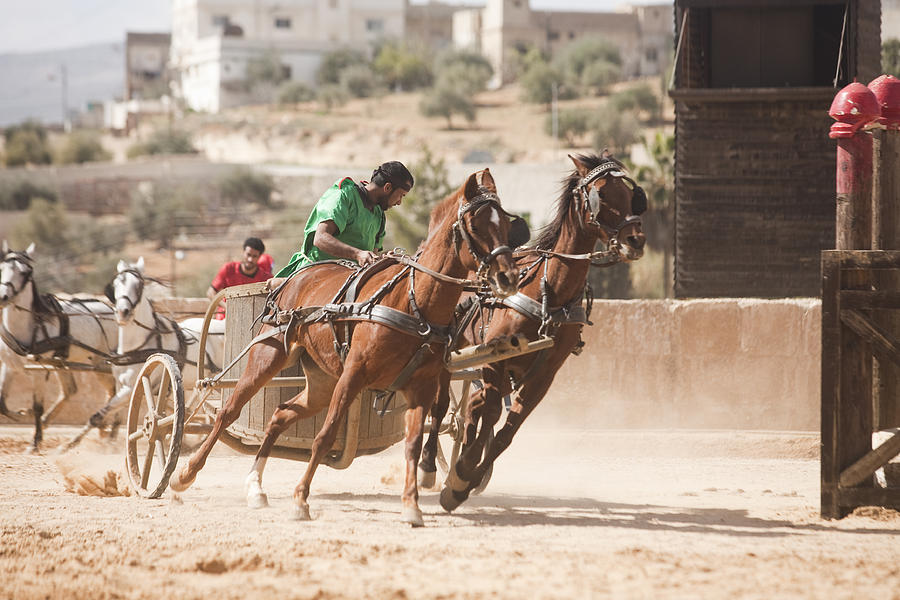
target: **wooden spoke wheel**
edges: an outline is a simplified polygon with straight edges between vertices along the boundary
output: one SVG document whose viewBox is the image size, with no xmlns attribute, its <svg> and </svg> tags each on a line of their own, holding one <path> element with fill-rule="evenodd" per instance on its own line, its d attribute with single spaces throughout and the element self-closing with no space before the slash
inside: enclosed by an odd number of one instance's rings
<svg viewBox="0 0 900 600">
<path fill-rule="evenodd" d="M 452 383 L 450 389 L 450 406 L 440 429 L 441 435 L 438 439 L 436 461 L 444 479 L 450 471 L 450 465 L 455 465 L 459 458 L 464 439 L 464 415 L 469 399 L 472 388 L 481 389 L 482 385 L 480 380 L 462 381 L 460 390 L 455 392 L 456 382 Z M 491 465 L 486 472 L 479 485 L 471 491 L 475 494 L 480 494 L 487 486 L 492 475 L 493 465 Z M 485 449 L 485 454 L 493 442 L 494 436 L 493 429 L 488 434 L 488 439 Z"/>
<path fill-rule="evenodd" d="M 177 464 L 181 448 L 185 414 L 184 391 L 180 370 L 173 357 L 163 354 L 154 354 L 148 358 L 137 377 L 128 408 L 126 447 L 126 469 L 133 488 L 141 497 L 156 498 L 162 495 Z"/>
</svg>

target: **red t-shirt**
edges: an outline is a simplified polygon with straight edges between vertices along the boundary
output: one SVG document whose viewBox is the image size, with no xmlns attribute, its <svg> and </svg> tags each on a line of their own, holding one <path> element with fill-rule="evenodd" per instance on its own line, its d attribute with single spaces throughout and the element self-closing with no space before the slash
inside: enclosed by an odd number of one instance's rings
<svg viewBox="0 0 900 600">
<path fill-rule="evenodd" d="M 249 277 L 240 270 L 240 262 L 236 261 L 224 264 L 211 283 L 211 287 L 217 292 L 229 287 L 250 283 L 266 281 L 272 277 L 272 272 L 259 264 L 255 276 Z M 224 319 L 224 310 L 220 307 L 216 315 L 216 319 Z"/>
</svg>

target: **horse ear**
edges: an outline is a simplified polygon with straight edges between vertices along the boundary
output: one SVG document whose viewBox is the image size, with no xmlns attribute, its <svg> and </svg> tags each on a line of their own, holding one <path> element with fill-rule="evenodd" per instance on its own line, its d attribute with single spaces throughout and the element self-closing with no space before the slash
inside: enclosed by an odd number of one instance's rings
<svg viewBox="0 0 900 600">
<path fill-rule="evenodd" d="M 2 242 L 2 252 L 4 255 L 8 253 L 9 252 L 9 248 L 8 243 L 6 239 L 5 238 Z"/>
<path fill-rule="evenodd" d="M 118 264 L 117 265 L 117 273 L 121 273 L 122 272 L 128 268 L 126 262 L 123 260 L 119 260 Z"/>
<path fill-rule="evenodd" d="M 33 254 L 35 250 L 35 243 L 33 242 L 28 245 L 25 251 L 25 254 L 30 257 L 34 255 Z"/>
<path fill-rule="evenodd" d="M 479 195 L 479 184 L 477 178 L 478 173 L 472 173 L 468 178 L 465 185 L 464 194 L 467 200 L 475 197 Z"/>
<path fill-rule="evenodd" d="M 144 260 L 143 256 L 140 256 L 136 264 L 135 263 L 135 267 L 138 271 L 143 272 L 145 263 L 144 264 Z"/>
<path fill-rule="evenodd" d="M 568 156 L 574 164 L 577 171 L 581 177 L 584 177 L 590 170 L 581 160 L 570 154 Z"/>
<path fill-rule="evenodd" d="M 496 192 L 496 188 L 495 181 L 492 176 L 488 168 L 485 168 L 484 170 L 478 173 L 480 181 L 480 186 L 491 190 Z"/>
</svg>

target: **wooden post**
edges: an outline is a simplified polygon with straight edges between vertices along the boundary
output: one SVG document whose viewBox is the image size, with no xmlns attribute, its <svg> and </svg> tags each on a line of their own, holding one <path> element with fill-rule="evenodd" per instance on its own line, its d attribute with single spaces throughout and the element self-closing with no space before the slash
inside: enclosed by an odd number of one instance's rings
<svg viewBox="0 0 900 600">
<path fill-rule="evenodd" d="M 873 93 L 865 85 L 855 82 L 840 90 L 828 113 L 839 122 L 832 125 L 829 137 L 837 139 L 836 210 L 836 249 L 841 250 L 865 250 L 871 248 L 872 230 L 873 141 L 870 133 L 863 131 L 863 127 L 879 116 L 880 111 Z M 833 458 L 838 474 L 870 451 L 873 426 L 872 382 L 872 357 L 867 344 L 846 325 L 841 324 L 840 331 L 841 342 L 838 393 L 833 407 L 835 444 Z M 841 273 L 841 289 L 869 290 L 870 282 L 865 270 L 853 270 Z M 823 516 L 838 518 L 844 516 L 838 489 L 836 501 L 830 507 L 822 506 Z M 823 471 L 823 493 L 826 484 Z"/>
<path fill-rule="evenodd" d="M 883 75 L 868 84 L 879 104 L 881 112 L 879 120 L 880 129 L 875 133 L 874 146 L 874 168 L 872 209 L 873 221 L 872 249 L 895 250 L 900 249 L 900 150 L 900 80 L 890 75 Z M 875 424 L 878 430 L 900 426 L 900 369 L 894 363 L 878 361 L 875 382 Z M 900 339 L 900 311 L 882 311 L 878 316 L 878 324 L 895 339 Z M 877 272 L 875 285 L 880 290 L 890 291 L 900 289 L 900 273 L 894 269 Z"/>
</svg>

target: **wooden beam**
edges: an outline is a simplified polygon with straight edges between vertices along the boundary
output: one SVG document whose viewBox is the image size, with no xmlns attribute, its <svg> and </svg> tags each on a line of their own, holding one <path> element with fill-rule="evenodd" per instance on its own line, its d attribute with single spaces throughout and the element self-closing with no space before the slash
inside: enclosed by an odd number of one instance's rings
<svg viewBox="0 0 900 600">
<path fill-rule="evenodd" d="M 840 293 L 840 301 L 842 309 L 900 309 L 900 291 L 860 290 L 842 290 Z"/>
<path fill-rule="evenodd" d="M 841 285 L 840 256 L 835 252 L 821 252 L 822 285 L 822 301 L 821 388 L 821 450 L 820 454 L 821 498 L 821 513 L 823 518 L 837 519 L 841 517 L 838 501 L 838 483 L 840 474 L 838 456 L 838 435 L 837 420 L 840 389 L 841 333 L 839 292 Z"/>
<path fill-rule="evenodd" d="M 863 315 L 855 310 L 841 310 L 841 321 L 872 346 L 873 351 L 879 359 L 887 360 L 900 365 L 900 345 L 881 327 L 873 323 Z"/>
<path fill-rule="evenodd" d="M 841 473 L 839 483 L 840 487 L 852 487 L 858 485 L 874 474 L 877 469 L 883 466 L 900 453 L 900 434 L 895 434 Z"/>
<path fill-rule="evenodd" d="M 840 256 L 842 269 L 859 270 L 882 269 L 896 269 L 900 268 L 900 251 L 870 250 L 857 251 L 851 250 L 833 251 Z"/>
<path fill-rule="evenodd" d="M 860 506 L 878 506 L 900 510 L 900 489 L 880 488 L 851 488 L 847 489 L 841 488 L 839 491 L 839 504 L 846 513 L 852 512 L 853 509 Z"/>
</svg>

